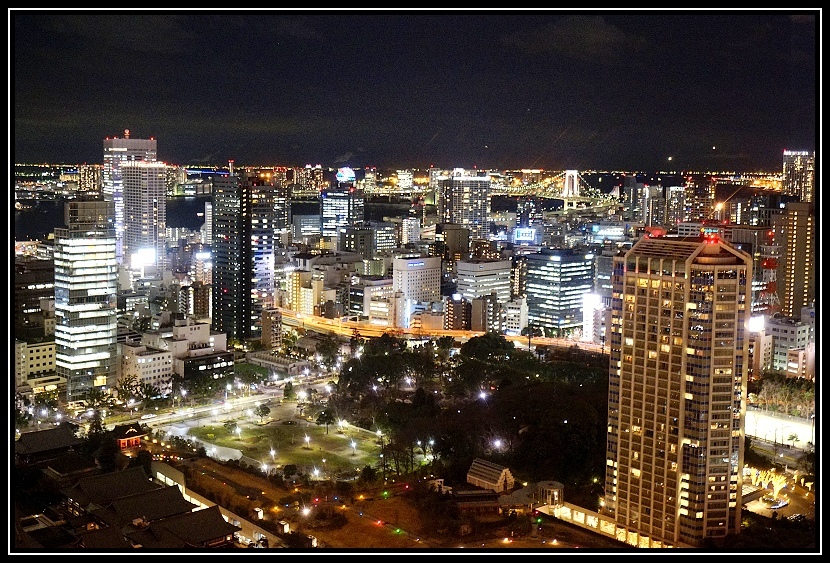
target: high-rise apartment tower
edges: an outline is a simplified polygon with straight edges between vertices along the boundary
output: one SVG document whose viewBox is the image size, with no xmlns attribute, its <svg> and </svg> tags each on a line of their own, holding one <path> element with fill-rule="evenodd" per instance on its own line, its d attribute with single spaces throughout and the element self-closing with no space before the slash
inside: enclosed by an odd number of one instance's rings
<svg viewBox="0 0 830 563">
<path fill-rule="evenodd" d="M 213 311 L 212 326 L 214 330 L 227 333 L 229 338 L 244 339 L 261 336 L 262 310 L 274 307 L 274 261 L 280 233 L 288 230 L 290 212 L 287 188 L 274 184 L 270 179 L 254 170 L 241 169 L 226 176 L 214 178 L 212 203 L 213 213 L 213 268 L 212 279 Z"/>
<path fill-rule="evenodd" d="M 627 541 L 642 547 L 700 547 L 740 532 L 743 481 L 744 429 L 747 370 L 747 325 L 750 314 L 752 257 L 713 236 L 680 239 L 643 237 L 614 262 L 609 387 L 607 460 L 604 509 L 626 533 Z"/>
<path fill-rule="evenodd" d="M 815 151 L 802 151 L 784 150 L 783 157 L 782 192 L 787 195 L 797 196 L 803 202 L 810 202 L 814 201 L 815 177 Z"/>
</svg>

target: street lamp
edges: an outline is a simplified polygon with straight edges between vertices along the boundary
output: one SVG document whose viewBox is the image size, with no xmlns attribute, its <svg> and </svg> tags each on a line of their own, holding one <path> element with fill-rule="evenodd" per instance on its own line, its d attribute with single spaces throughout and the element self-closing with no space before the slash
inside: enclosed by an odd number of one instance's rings
<svg viewBox="0 0 830 563">
<path fill-rule="evenodd" d="M 354 440 L 351 441 L 351 446 L 353 450 L 353 456 L 356 455 L 356 444 Z"/>
<path fill-rule="evenodd" d="M 306 443 L 306 448 L 309 449 L 310 449 L 310 438 L 307 434 L 304 439 Z"/>
</svg>

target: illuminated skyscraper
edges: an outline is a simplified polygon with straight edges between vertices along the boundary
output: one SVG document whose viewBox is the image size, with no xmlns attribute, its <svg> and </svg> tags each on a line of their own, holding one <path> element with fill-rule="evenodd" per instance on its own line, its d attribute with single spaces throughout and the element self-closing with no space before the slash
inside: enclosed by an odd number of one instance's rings
<svg viewBox="0 0 830 563">
<path fill-rule="evenodd" d="M 780 305 L 780 312 L 789 317 L 798 317 L 802 307 L 810 306 L 815 298 L 816 268 L 816 219 L 813 204 L 800 202 L 789 202 L 784 210 L 772 216 L 772 229 L 774 233 L 774 244 L 778 247 L 779 257 L 777 261 L 776 283 Z"/>
<path fill-rule="evenodd" d="M 702 547 L 707 541 L 720 542 L 729 534 L 740 534 L 742 501 L 748 341 L 747 336 L 750 307 L 751 257 L 713 236 L 709 238 L 641 238 L 627 253 L 614 259 L 608 413 L 608 433 L 605 490 L 605 511 L 625 533 L 626 541 L 645 547 Z"/>
<path fill-rule="evenodd" d="M 584 294 L 592 291 L 594 283 L 594 253 L 579 252 L 573 249 L 556 249 L 544 248 L 536 253 L 529 253 L 524 256 L 526 262 L 525 289 L 528 307 L 528 321 L 537 327 L 543 327 L 560 331 L 581 328 L 583 323 L 582 311 Z"/>
<path fill-rule="evenodd" d="M 125 256 L 124 262 L 134 270 L 142 270 L 142 278 L 144 267 L 152 266 L 154 270 L 154 278 L 161 279 L 166 261 L 166 203 L 165 164 L 161 162 L 137 161 L 126 161 L 121 164 L 123 191 L 125 228 L 122 248 Z"/>
<path fill-rule="evenodd" d="M 83 400 L 93 387 L 97 388 L 115 385 L 117 353 L 116 345 L 117 325 L 117 281 L 116 242 L 112 201 L 96 200 L 70 200 L 66 205 L 66 228 L 55 229 L 55 318 L 56 371 L 58 376 L 66 379 L 68 401 Z"/>
<path fill-rule="evenodd" d="M 274 307 L 274 271 L 275 249 L 278 245 L 277 237 L 287 232 L 290 210 L 286 209 L 288 200 L 287 189 L 252 170 L 242 169 L 225 177 L 215 177 L 212 202 L 213 212 L 213 242 L 212 246 L 213 266 L 213 313 L 212 324 L 214 330 L 227 333 L 230 338 L 243 339 L 260 336 L 262 310 Z"/>
<path fill-rule="evenodd" d="M 815 151 L 798 151 L 784 150 L 783 158 L 782 190 L 784 194 L 798 197 L 803 202 L 812 202 L 814 198 L 815 178 Z"/>
<path fill-rule="evenodd" d="M 321 202 L 320 208 L 321 218 L 321 233 L 323 237 L 338 237 L 343 229 L 348 226 L 352 226 L 363 222 L 365 218 L 365 199 L 363 191 L 355 186 L 355 178 L 353 170 L 349 168 L 338 169 L 336 186 L 322 190 L 320 194 Z"/>
<path fill-rule="evenodd" d="M 716 182 L 714 178 L 708 175 L 696 174 L 687 177 L 685 183 L 685 191 L 684 195 L 686 210 L 684 221 L 689 222 L 700 222 L 713 218 Z"/>
<path fill-rule="evenodd" d="M 124 205 L 123 182 L 121 166 L 124 162 L 133 161 L 156 161 L 157 155 L 157 141 L 153 139 L 130 139 L 130 130 L 124 130 L 124 138 L 106 138 L 103 142 L 104 149 L 102 179 L 102 193 L 106 199 L 111 199 L 114 204 L 116 240 L 116 257 L 119 264 L 124 263 L 123 240 L 125 227 L 124 220 Z"/>
<path fill-rule="evenodd" d="M 471 259 L 456 261 L 457 279 L 457 292 L 468 301 L 494 294 L 499 304 L 506 304 L 511 299 L 511 281 L 512 263 L 510 259 L 500 260 Z"/>
<path fill-rule="evenodd" d="M 450 173 L 449 177 L 439 180 L 439 189 L 436 199 L 439 223 L 453 223 L 469 229 L 471 238 L 489 240 L 489 229 L 491 202 L 491 192 L 490 177 L 483 173 L 479 175 L 457 167 Z"/>
</svg>

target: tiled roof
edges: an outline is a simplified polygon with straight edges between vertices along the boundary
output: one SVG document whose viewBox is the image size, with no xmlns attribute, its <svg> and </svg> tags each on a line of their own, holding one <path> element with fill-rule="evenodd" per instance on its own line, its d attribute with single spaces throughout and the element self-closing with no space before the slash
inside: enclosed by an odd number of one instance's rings
<svg viewBox="0 0 830 563">
<path fill-rule="evenodd" d="M 50 429 L 23 433 L 18 440 L 14 443 L 16 455 L 24 456 L 66 448 L 77 446 L 84 443 L 84 439 L 76 438 L 71 427 L 67 425 L 61 425 Z"/>
<path fill-rule="evenodd" d="M 117 550 L 129 549 L 132 547 L 130 543 L 124 536 L 119 528 L 113 527 L 108 527 L 80 534 L 80 539 L 83 548 L 90 549 Z"/>
<path fill-rule="evenodd" d="M 232 534 L 241 528 L 225 521 L 218 506 L 214 506 L 204 509 L 150 523 L 148 527 L 128 533 L 128 537 L 145 548 L 182 548 L 190 546 L 201 547 L 207 543 Z"/>
<path fill-rule="evenodd" d="M 483 459 L 481 458 L 476 458 L 473 462 L 467 474 L 469 478 L 471 476 L 486 483 L 490 483 L 494 485 L 499 483 L 502 474 L 507 468 Z"/>
<path fill-rule="evenodd" d="M 121 471 L 106 473 L 81 479 L 76 486 L 65 491 L 65 495 L 85 507 L 92 503 L 102 506 L 117 499 L 161 488 L 161 486 L 150 481 L 142 467 L 134 467 Z"/>
<path fill-rule="evenodd" d="M 129 423 L 131 424 L 116 425 L 111 432 L 116 439 L 121 439 L 146 436 L 149 432 L 138 423 Z"/>
<path fill-rule="evenodd" d="M 130 522 L 136 518 L 143 518 L 149 522 L 182 514 L 192 511 L 197 505 L 185 500 L 177 484 L 170 486 L 117 499 L 113 501 L 111 507 L 125 522 Z"/>
<path fill-rule="evenodd" d="M 85 471 L 97 467 L 95 461 L 87 457 L 74 452 L 69 452 L 49 461 L 45 466 L 60 475 L 68 475 L 76 472 Z"/>
</svg>

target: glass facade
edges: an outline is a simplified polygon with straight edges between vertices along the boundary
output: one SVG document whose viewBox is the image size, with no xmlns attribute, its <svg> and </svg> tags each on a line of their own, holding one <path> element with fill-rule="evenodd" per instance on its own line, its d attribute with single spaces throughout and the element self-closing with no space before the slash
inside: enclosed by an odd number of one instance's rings
<svg viewBox="0 0 830 563">
<path fill-rule="evenodd" d="M 539 252 L 527 254 L 524 258 L 526 262 L 525 289 L 528 306 L 528 322 L 534 326 L 557 330 L 581 328 L 583 321 L 583 295 L 592 291 L 594 283 L 594 254 L 572 249 L 543 249 Z"/>
<path fill-rule="evenodd" d="M 115 382 L 117 354 L 116 346 L 117 324 L 117 268 L 113 202 L 100 200 L 74 201 L 66 203 L 66 228 L 55 230 L 55 338 L 57 375 L 67 380 L 67 401 L 84 400 L 92 387 L 114 386 Z"/>
</svg>

